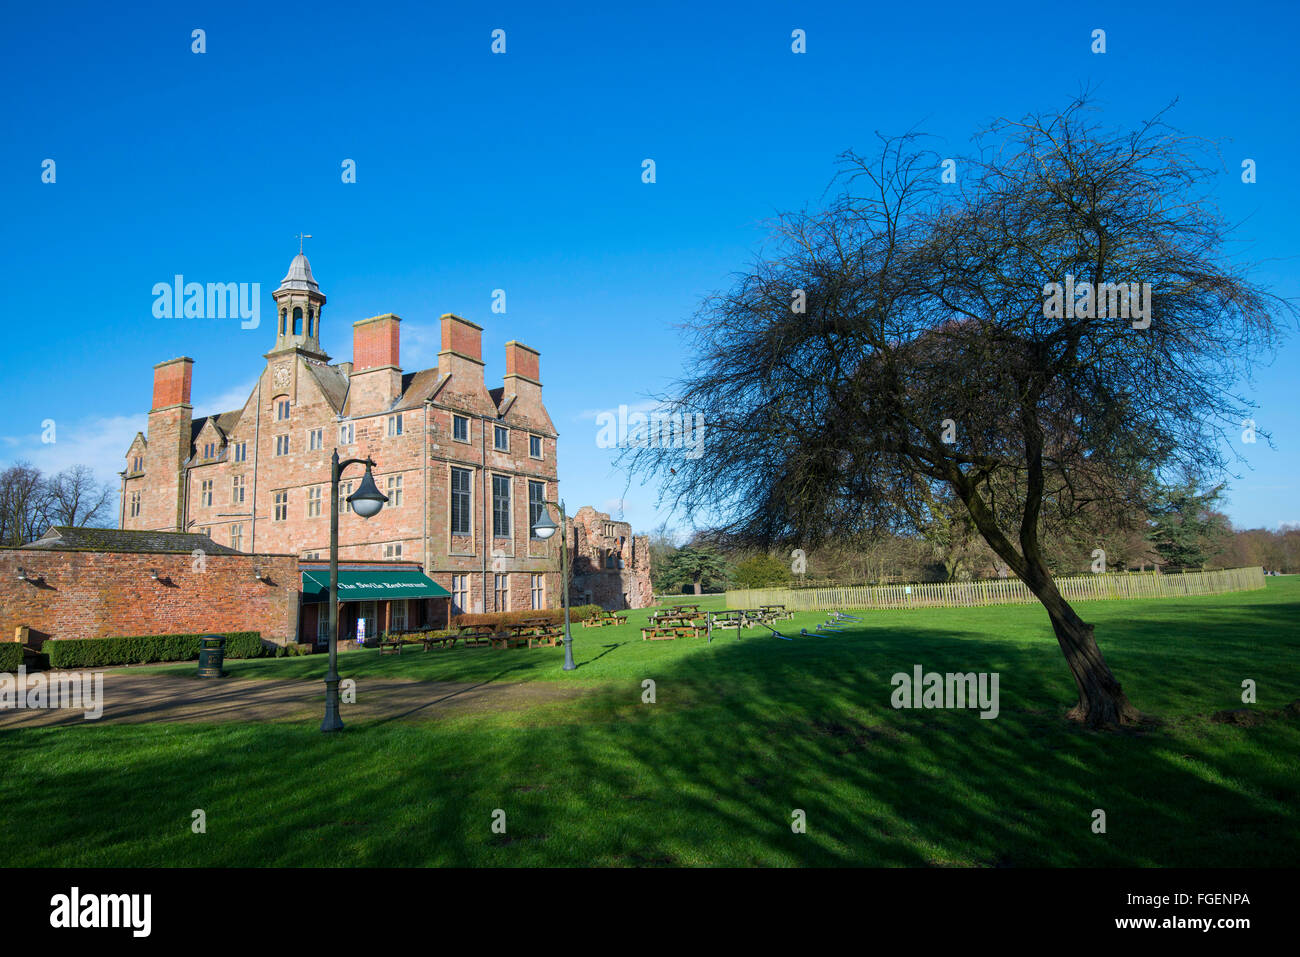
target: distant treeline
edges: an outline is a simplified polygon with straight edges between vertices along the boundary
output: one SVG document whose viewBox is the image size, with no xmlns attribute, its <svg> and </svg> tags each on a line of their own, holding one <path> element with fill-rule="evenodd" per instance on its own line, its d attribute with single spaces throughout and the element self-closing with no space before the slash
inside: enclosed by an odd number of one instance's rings
<svg viewBox="0 0 1300 957">
<path fill-rule="evenodd" d="M 704 592 L 801 584 L 821 585 L 962 581 L 1006 577 L 1009 572 L 980 536 L 956 510 L 936 509 L 924 532 L 913 534 L 860 535 L 816 548 L 783 548 L 764 552 L 729 547 L 725 534 L 701 531 L 680 547 L 664 526 L 651 535 L 652 577 L 656 593 Z M 1065 528 L 1046 529 L 1043 541 L 1053 575 L 1104 572 L 1225 568 L 1259 565 L 1269 572 L 1300 573 L 1300 525 L 1283 525 L 1278 529 L 1234 529 L 1226 516 L 1217 509 L 1222 487 L 1203 492 L 1191 484 L 1165 488 L 1149 507 L 1130 516 L 1122 526 L 1096 528 L 1081 520 Z"/>
</svg>

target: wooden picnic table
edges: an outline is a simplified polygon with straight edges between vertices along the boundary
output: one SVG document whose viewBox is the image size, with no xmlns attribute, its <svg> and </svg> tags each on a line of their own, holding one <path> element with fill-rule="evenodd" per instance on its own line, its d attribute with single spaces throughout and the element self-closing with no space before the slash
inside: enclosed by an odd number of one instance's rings
<svg viewBox="0 0 1300 957">
<path fill-rule="evenodd" d="M 467 647 L 475 647 L 490 644 L 497 633 L 496 626 L 485 624 L 469 624 L 459 626 L 459 637 Z"/>
<path fill-rule="evenodd" d="M 554 647 L 560 636 L 560 631 L 549 618 L 538 618 L 524 620 L 503 625 L 503 632 L 495 634 L 491 640 L 494 647 L 500 648 L 521 647 L 525 645 L 530 648 L 539 645 Z"/>
<path fill-rule="evenodd" d="M 697 604 L 682 604 L 678 605 L 668 606 L 667 610 L 672 613 L 681 614 L 689 612 L 698 615 L 701 606 Z"/>
<path fill-rule="evenodd" d="M 442 649 L 454 648 L 455 642 L 459 639 L 460 635 L 436 635 L 431 632 L 417 635 L 413 640 L 422 643 L 422 651 L 428 651 L 435 645 L 439 645 Z"/>
<path fill-rule="evenodd" d="M 667 627 L 695 627 L 695 616 L 687 615 L 663 615 L 654 619 L 654 624 Z"/>
<path fill-rule="evenodd" d="M 430 650 L 433 646 L 438 645 L 444 648 L 453 647 L 460 635 L 452 635 L 436 634 L 434 629 L 417 628 L 394 632 L 388 632 L 380 644 L 381 653 L 396 653 L 400 654 L 402 646 L 410 644 L 421 644 L 424 651 Z"/>
<path fill-rule="evenodd" d="M 775 615 L 759 609 L 726 609 L 707 613 L 707 629 L 710 642 L 714 626 L 735 626 L 738 639 L 742 627 L 752 628 L 755 622 L 766 622 L 774 619 Z"/>
<path fill-rule="evenodd" d="M 652 618 L 642 630 L 643 640 L 654 638 L 699 637 L 700 626 L 696 624 L 695 616 L 687 615 L 661 615 Z"/>
<path fill-rule="evenodd" d="M 582 621 L 583 627 L 603 627 L 609 625 L 618 625 L 627 622 L 627 615 L 619 615 L 611 611 L 603 611 Z"/>
<path fill-rule="evenodd" d="M 516 622 L 501 625 L 502 631 L 496 633 L 492 636 L 491 641 L 494 648 L 504 649 L 514 646 L 526 644 L 527 640 L 523 632 L 533 630 L 531 626 Z"/>
</svg>

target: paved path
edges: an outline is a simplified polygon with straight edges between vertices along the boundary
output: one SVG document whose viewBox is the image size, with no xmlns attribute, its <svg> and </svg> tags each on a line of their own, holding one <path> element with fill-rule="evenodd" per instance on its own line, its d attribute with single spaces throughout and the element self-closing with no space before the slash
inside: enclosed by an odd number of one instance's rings
<svg viewBox="0 0 1300 957">
<path fill-rule="evenodd" d="M 104 670 L 101 717 L 89 723 L 198 722 L 245 721 L 306 721 L 323 715 L 325 689 L 321 680 L 200 679 L 126 670 Z M 568 699 L 580 694 L 579 688 L 543 682 L 505 683 L 462 683 L 365 678 L 357 679 L 355 704 L 342 704 L 342 720 L 429 719 L 446 714 L 480 711 L 519 710 L 547 701 Z M 17 710 L 0 708 L 0 729 L 87 723 L 84 709 Z M 47 681 L 58 672 L 43 672 Z"/>
</svg>

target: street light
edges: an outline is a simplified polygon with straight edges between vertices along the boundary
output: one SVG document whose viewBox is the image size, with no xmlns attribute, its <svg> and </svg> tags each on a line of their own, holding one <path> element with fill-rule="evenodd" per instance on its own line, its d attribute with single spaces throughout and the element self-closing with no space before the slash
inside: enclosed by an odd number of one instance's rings
<svg viewBox="0 0 1300 957">
<path fill-rule="evenodd" d="M 341 473 L 352 464 L 364 464 L 367 468 L 358 490 L 347 498 L 354 512 L 365 519 L 376 515 L 388 500 L 376 487 L 371 470 L 375 463 L 369 458 L 340 461 L 337 449 L 332 454 L 330 544 L 330 583 L 329 592 L 330 612 L 329 635 L 329 664 L 325 680 L 326 690 L 325 717 L 321 727 L 322 733 L 343 730 L 339 712 L 337 660 L 338 598 L 338 548 L 339 488 Z"/>
<path fill-rule="evenodd" d="M 564 638 L 565 659 L 563 670 L 570 671 L 575 669 L 572 652 L 572 642 L 568 594 L 567 553 L 566 536 L 561 536 L 561 596 L 565 619 Z M 532 532 L 541 540 L 548 540 L 554 535 L 558 527 L 554 521 L 550 518 L 545 506 L 554 505 L 559 509 L 561 525 L 566 524 L 565 510 L 563 502 L 544 501 L 539 517 L 532 526 Z"/>
</svg>

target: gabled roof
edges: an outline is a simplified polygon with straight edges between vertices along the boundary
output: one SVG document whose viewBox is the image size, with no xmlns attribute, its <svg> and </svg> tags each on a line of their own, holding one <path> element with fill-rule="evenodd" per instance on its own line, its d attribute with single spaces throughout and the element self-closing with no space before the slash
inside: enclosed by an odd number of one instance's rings
<svg viewBox="0 0 1300 957">
<path fill-rule="evenodd" d="M 95 551 L 124 553 L 179 553 L 188 554 L 198 550 L 206 554 L 230 555 L 243 554 L 236 550 L 218 544 L 205 534 L 63 526 L 53 526 L 40 539 L 19 547 L 30 550 L 73 551 Z"/>
<path fill-rule="evenodd" d="M 324 397 L 336 414 L 342 412 L 345 405 L 350 383 L 347 373 L 341 367 L 307 362 L 306 365 Z"/>
<path fill-rule="evenodd" d="M 540 416 L 530 414 L 530 405 L 517 403 L 518 393 L 511 392 L 507 393 L 504 387 L 489 389 L 489 394 L 496 407 L 498 418 L 509 425 L 548 435 L 557 434 L 547 412 L 544 407 L 540 407 Z"/>
<path fill-rule="evenodd" d="M 242 409 L 222 413 L 215 415 L 198 417 L 191 420 L 191 450 L 193 450 L 200 434 L 205 425 L 211 422 L 217 430 L 223 442 L 233 430 L 242 416 Z"/>
<path fill-rule="evenodd" d="M 424 400 L 432 395 L 440 380 L 439 371 L 436 366 L 431 368 L 403 375 L 401 385 L 402 391 L 390 411 L 398 411 L 417 407 L 423 404 Z"/>
</svg>

